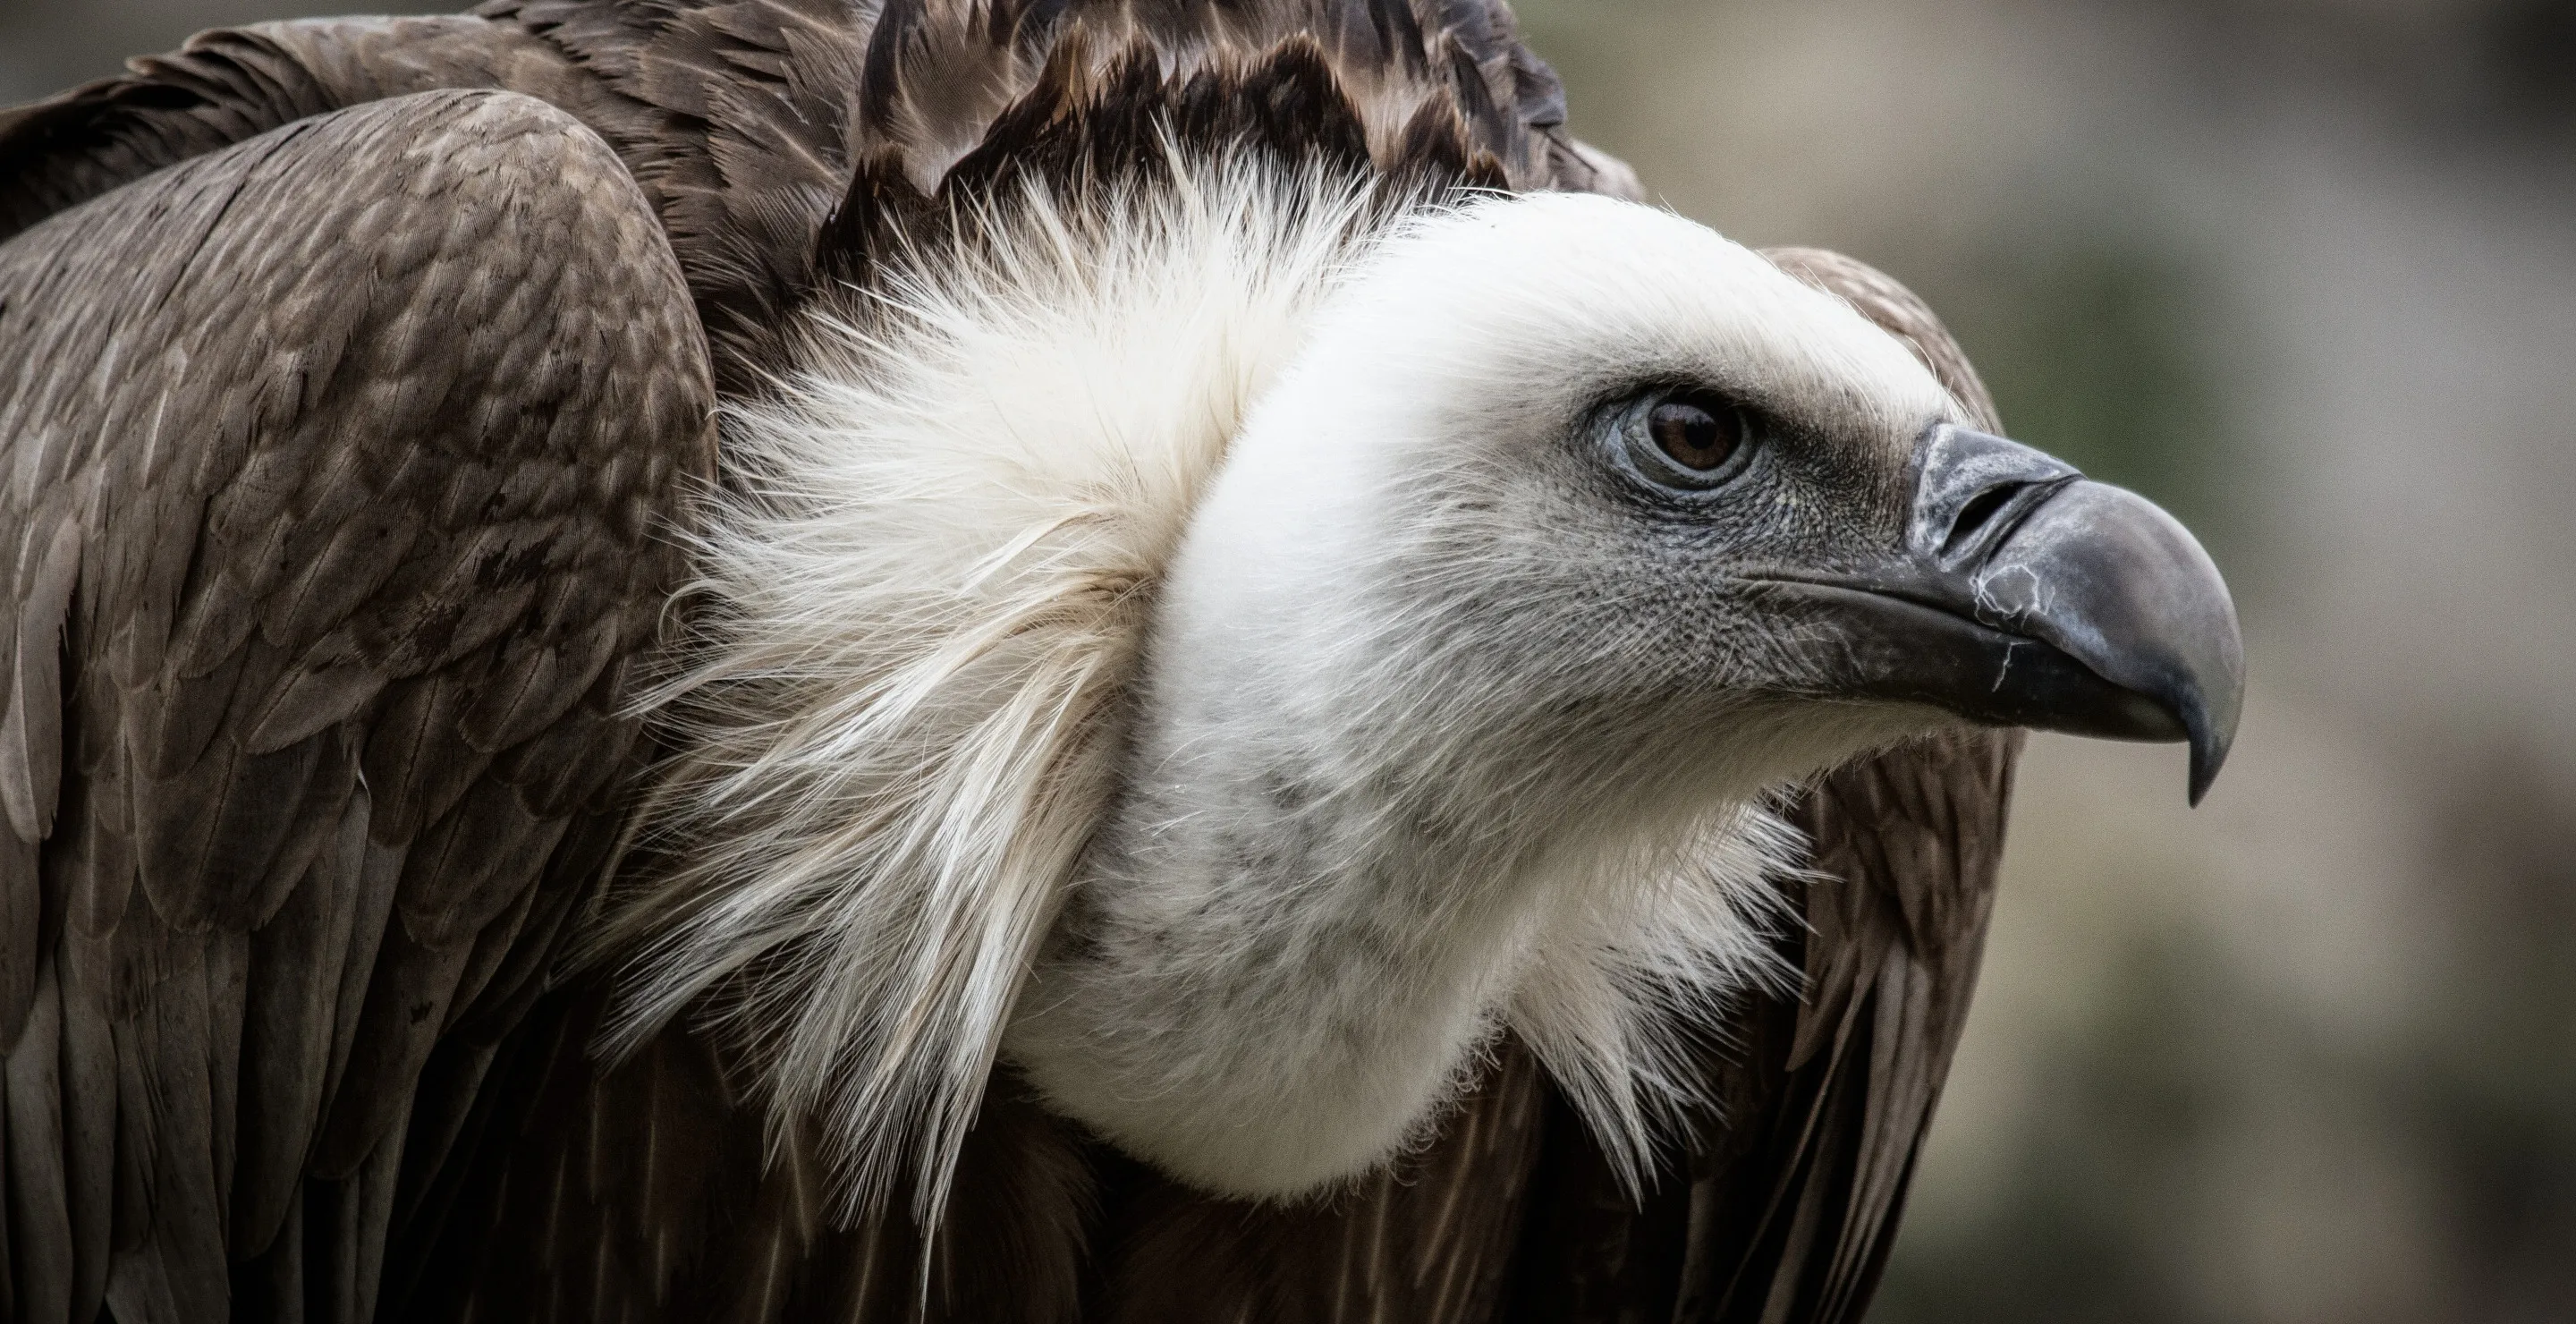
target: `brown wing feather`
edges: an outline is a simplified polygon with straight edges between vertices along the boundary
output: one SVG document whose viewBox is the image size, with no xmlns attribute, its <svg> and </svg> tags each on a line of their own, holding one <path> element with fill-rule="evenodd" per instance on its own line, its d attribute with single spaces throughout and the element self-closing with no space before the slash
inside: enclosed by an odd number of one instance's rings
<svg viewBox="0 0 2576 1324">
<path fill-rule="evenodd" d="M 768 1134 L 760 1106 L 736 1088 L 743 1074 L 724 1048 L 680 1025 L 612 1065 L 584 1051 L 597 1032 L 606 990 L 593 983 L 548 996 L 503 1049 L 417 1224 L 436 1232 L 397 1247 L 386 1286 L 391 1318 L 410 1321 L 503 1318 L 541 1324 L 609 1319 L 789 1324 L 808 1319 L 874 1322 L 949 1318 L 991 1324 L 1070 1324 L 1081 1315 L 1098 1151 L 1022 1096 L 1007 1078 L 996 1082 L 963 1154 L 954 1196 L 925 1265 L 923 1239 L 905 1214 L 853 1222 L 840 1219 L 818 1138 L 804 1127 Z"/>
<path fill-rule="evenodd" d="M 595 125 L 613 119 L 614 100 L 558 49 L 519 27 L 467 16 L 283 21 L 201 33 L 172 53 L 134 59 L 127 72 L 0 115 L 0 232 L 2 242 L 45 217 L 177 162 L 242 141 L 299 119 L 387 97 L 443 88 L 507 89 L 542 98 Z"/>
<path fill-rule="evenodd" d="M 755 389 L 768 337 L 814 278 L 814 239 L 862 161 L 892 162 L 924 193 L 1033 91 L 1050 57 L 1077 28 L 1101 64 L 1141 42 L 1173 76 L 1256 63 L 1294 36 L 1316 42 L 1361 110 L 1373 153 L 1390 166 L 1434 151 L 1487 154 L 1514 186 L 1637 193 L 1626 166 L 1565 136 L 1561 85 L 1519 42 L 1512 14 L 1499 0 L 1297 0 L 1134 6 L 1104 0 L 881 0 L 670 0 L 646 6 L 587 0 L 489 0 L 467 16 L 284 22 L 203 33 L 174 54 L 136 60 L 130 72 L 0 116 L 0 175 L 17 183 L 0 201 L 0 240 L 51 213 L 170 164 L 323 111 L 434 88 L 507 88 L 543 99 L 584 121 L 616 148 L 661 218 L 717 347 L 717 379 L 729 391 Z"/>
<path fill-rule="evenodd" d="M 675 265 L 639 192 L 594 134 L 542 103 L 502 93 L 435 93 L 309 118 L 179 163 L 36 224 L 0 248 L 1 530 L 15 575 L 4 771 L 8 905 L 36 896 L 38 940 L 1 955 L 11 1319 L 46 1320 L 223 1318 L 230 1295 L 247 1311 L 364 1319 L 407 1145 L 448 1103 L 414 1088 L 434 1053 L 451 1059 L 445 1085 L 471 1094 L 459 1063 L 526 1004 L 571 904 L 594 882 L 636 732 L 622 706 L 624 659 L 646 645 L 681 562 L 656 525 L 677 513 L 686 476 L 711 477 L 713 399 L 698 331 Z"/>
<path fill-rule="evenodd" d="M 1422 1151 L 1310 1204 L 1270 1207 L 1204 1197 L 1123 1160 L 1103 1160 L 1112 1173 L 1110 1215 L 1102 1234 L 1104 1292 L 1096 1318 L 1114 1324 L 1202 1318 L 1261 1324 L 1378 1320 L 1423 1324 L 1472 1324 L 1493 1319 L 1510 1285 L 1515 1250 L 1533 1202 L 1546 1197 L 1530 1185 L 1546 1122 L 1551 1095 L 1535 1059 L 1517 1043 L 1505 1043 L 1476 1089 Z"/>
<path fill-rule="evenodd" d="M 1864 1311 L 1895 1235 L 1904 1193 L 1964 1022 L 1983 942 L 2018 735 L 1968 734 L 1923 743 L 1839 770 L 1812 790 L 1797 817 L 1817 842 L 1816 868 L 1829 879 L 1807 887 L 1806 997 L 1798 1007 L 1765 1006 L 1746 1017 L 1744 1055 L 1736 1061 L 1726 1134 L 1694 1168 L 1676 1320 L 1852 1320 Z"/>
<path fill-rule="evenodd" d="M 863 164 L 903 178 L 916 193 L 934 193 L 972 151 L 1009 138 L 1005 115 L 1047 99 L 1041 85 L 1050 64 L 1079 51 L 1085 76 L 1101 74 L 1141 46 L 1169 81 L 1258 66 L 1295 39 L 1315 45 L 1356 110 L 1373 155 L 1390 169 L 1433 152 L 1490 158 L 1501 183 L 1522 188 L 1634 187 L 1623 166 L 1566 138 L 1561 85 L 1519 42 L 1511 12 L 1498 0 L 1259 0 L 1242 3 L 1125 4 L 1116 0 L 888 0 L 868 6 L 817 0 L 681 0 L 649 7 L 604 5 L 594 0 L 492 0 L 475 12 L 541 36 L 599 78 L 610 105 L 574 107 L 615 143 L 656 201 L 718 348 L 718 383 L 729 392 L 753 389 L 783 315 L 816 280 L 814 241 Z M 1090 83 L 1059 70 L 1058 87 Z"/>
</svg>

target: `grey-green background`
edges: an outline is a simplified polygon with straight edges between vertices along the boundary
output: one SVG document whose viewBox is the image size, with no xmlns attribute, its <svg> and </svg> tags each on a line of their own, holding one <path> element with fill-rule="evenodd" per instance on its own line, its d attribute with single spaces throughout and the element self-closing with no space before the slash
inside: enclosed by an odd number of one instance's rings
<svg viewBox="0 0 2576 1324">
<path fill-rule="evenodd" d="M 2179 751 L 2037 739 L 2028 758 L 1984 982 L 1876 1320 L 2321 1324 L 2576 1320 L 2576 574 L 2576 1 L 2529 0 L 1523 0 L 1531 40 L 1565 74 L 1577 129 L 1633 162 L 1671 204 L 1747 242 L 1835 245 L 1895 271 L 1945 312 L 1993 383 L 2015 434 L 2165 501 L 2203 530 L 2239 590 L 2253 659 L 2250 700 L 2233 766 L 2202 810 L 2184 810 Z M 0 0 L 0 102 L 34 98 L 211 25 L 289 14 L 283 0 Z"/>
</svg>

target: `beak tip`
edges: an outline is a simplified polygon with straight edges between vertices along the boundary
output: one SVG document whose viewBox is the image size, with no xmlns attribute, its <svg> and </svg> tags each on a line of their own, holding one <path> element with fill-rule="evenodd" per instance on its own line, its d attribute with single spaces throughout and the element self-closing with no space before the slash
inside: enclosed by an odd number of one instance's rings
<svg viewBox="0 0 2576 1324">
<path fill-rule="evenodd" d="M 2212 715 L 2199 705 L 2192 705 L 2185 716 L 2189 756 L 2188 805 L 2198 808 L 2215 781 L 2232 747 L 2236 724 L 2233 704 L 2223 722 L 2212 721 Z"/>
<path fill-rule="evenodd" d="M 2215 780 L 2218 769 L 2217 764 L 2223 761 L 2223 754 L 2212 754 L 2196 744 L 2191 753 L 2187 804 L 2193 808 L 2199 807 Z"/>
</svg>

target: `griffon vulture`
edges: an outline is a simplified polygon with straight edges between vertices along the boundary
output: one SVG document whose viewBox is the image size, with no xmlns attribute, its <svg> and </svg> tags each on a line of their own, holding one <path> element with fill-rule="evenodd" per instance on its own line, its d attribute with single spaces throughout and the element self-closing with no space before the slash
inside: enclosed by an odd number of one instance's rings
<svg viewBox="0 0 2576 1324">
<path fill-rule="evenodd" d="M 1559 87 L 1496 0 L 497 0 L 463 17 L 286 23 L 221 32 L 0 120 L 0 518 L 10 576 L 0 746 L 0 1044 L 6 1045 L 0 1292 L 14 1321 L 1832 1321 L 1857 1317 L 1881 1268 L 1977 967 L 2019 727 L 2189 742 L 2194 796 L 2218 769 L 2237 717 L 2242 655 L 2227 591 L 2191 536 L 2150 504 L 2007 440 L 1955 343 L 1902 287 L 1831 253 L 1747 250 L 1643 202 L 1627 168 L 1568 137 Z"/>
</svg>

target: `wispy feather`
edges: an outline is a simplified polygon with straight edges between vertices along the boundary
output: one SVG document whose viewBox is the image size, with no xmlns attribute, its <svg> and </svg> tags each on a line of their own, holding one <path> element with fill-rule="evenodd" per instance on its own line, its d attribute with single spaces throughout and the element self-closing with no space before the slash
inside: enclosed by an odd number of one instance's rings
<svg viewBox="0 0 2576 1324">
<path fill-rule="evenodd" d="M 827 298 L 801 328 L 795 370 L 725 420 L 731 487 L 715 500 L 699 550 L 697 662 L 655 699 L 687 753 L 659 798 L 657 828 L 678 869 L 626 900 L 603 941 L 632 947 L 611 1049 L 635 1045 L 676 1014 L 698 1014 L 751 1050 L 777 1113 L 824 1117 L 855 1209 L 913 1183 L 917 1215 L 932 1219 L 984 1087 L 1015 992 L 1114 782 L 1122 707 L 1157 578 L 1246 407 L 1298 345 L 1303 315 L 1368 226 L 1371 204 L 1359 183 L 1223 160 L 1176 172 L 1171 188 L 1118 193 L 1076 210 L 1036 186 L 957 221 L 976 241 L 905 249 L 872 288 Z"/>
</svg>

